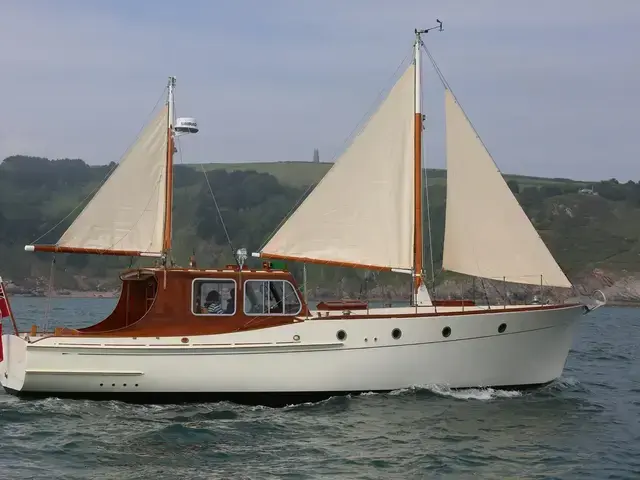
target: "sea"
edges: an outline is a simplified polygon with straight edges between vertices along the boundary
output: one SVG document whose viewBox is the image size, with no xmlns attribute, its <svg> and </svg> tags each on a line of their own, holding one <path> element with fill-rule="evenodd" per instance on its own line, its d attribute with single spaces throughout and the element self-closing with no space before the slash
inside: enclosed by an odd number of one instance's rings
<svg viewBox="0 0 640 480">
<path fill-rule="evenodd" d="M 548 386 L 523 393 L 486 388 L 455 391 L 433 384 L 386 393 L 334 397 L 324 401 L 282 408 L 252 407 L 223 402 L 185 405 L 134 405 L 113 401 L 85 401 L 56 399 L 24 400 L 0 393 L 0 478 L 5 479 L 375 479 L 489 478 L 494 479 L 640 479 L 640 308 L 603 307 L 583 318 L 562 377 Z M 24 328 L 48 318 L 52 325 L 83 326 L 99 320 L 112 310 L 115 299 L 14 298 L 11 305 Z"/>
</svg>

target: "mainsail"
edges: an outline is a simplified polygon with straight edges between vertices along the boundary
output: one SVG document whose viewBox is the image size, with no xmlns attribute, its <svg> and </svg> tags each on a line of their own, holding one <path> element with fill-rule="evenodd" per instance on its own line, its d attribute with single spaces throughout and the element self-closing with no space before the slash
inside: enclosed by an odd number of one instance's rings
<svg viewBox="0 0 640 480">
<path fill-rule="evenodd" d="M 394 86 L 387 97 L 354 140 L 316 187 L 260 251 L 260 256 L 359 267 L 412 270 L 413 266 L 414 220 L 414 94 L 415 66 L 411 64 Z"/>
<path fill-rule="evenodd" d="M 166 105 L 151 122 L 146 126 L 137 140 L 122 159 L 117 167 L 59 240 L 56 246 L 71 249 L 93 249 L 106 252 L 113 250 L 139 252 L 143 254 L 161 254 L 163 247 L 164 223 L 166 203 L 165 192 L 166 186 L 167 138 L 169 126 L 168 121 L 168 109 Z"/>
<path fill-rule="evenodd" d="M 447 184 L 445 232 L 443 259 L 443 269 L 469 275 L 518 283 L 566 287 L 572 287 L 570 282 L 560 268 L 515 198 L 497 167 L 450 90 L 445 89 Z"/>
</svg>

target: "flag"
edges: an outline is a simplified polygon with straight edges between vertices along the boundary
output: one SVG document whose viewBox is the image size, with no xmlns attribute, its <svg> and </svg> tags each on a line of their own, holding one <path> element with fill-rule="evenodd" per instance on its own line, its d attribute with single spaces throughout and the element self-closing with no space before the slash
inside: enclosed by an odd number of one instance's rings
<svg viewBox="0 0 640 480">
<path fill-rule="evenodd" d="M 0 362 L 4 361 L 4 352 L 2 336 L 2 319 L 5 317 L 12 317 L 8 301 L 4 287 L 3 282 L 0 276 Z"/>
<path fill-rule="evenodd" d="M 10 315 L 9 306 L 6 296 L 3 284 L 1 278 L 0 281 L 0 319 L 11 316 Z"/>
<path fill-rule="evenodd" d="M 5 293 L 3 283 L 0 277 L 0 362 L 4 361 L 3 343 L 2 336 L 2 319 L 5 317 L 10 316 L 8 301 Z"/>
</svg>

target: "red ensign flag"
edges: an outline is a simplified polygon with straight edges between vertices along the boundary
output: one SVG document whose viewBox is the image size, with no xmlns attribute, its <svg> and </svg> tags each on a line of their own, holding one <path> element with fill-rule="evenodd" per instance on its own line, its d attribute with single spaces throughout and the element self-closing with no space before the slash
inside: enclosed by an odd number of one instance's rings
<svg viewBox="0 0 640 480">
<path fill-rule="evenodd" d="M 0 363 L 4 360 L 3 344 L 2 339 L 2 318 L 10 316 L 9 307 L 2 281 L 0 280 Z"/>
<path fill-rule="evenodd" d="M 2 281 L 0 281 L 0 319 L 10 316 L 9 309 L 8 300 L 7 300 Z"/>
</svg>

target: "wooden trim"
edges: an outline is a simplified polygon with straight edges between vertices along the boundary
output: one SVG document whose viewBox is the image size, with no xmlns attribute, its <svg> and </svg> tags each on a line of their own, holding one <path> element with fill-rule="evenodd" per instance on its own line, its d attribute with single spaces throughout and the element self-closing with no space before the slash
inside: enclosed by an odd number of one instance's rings
<svg viewBox="0 0 640 480">
<path fill-rule="evenodd" d="M 293 257 L 281 255 L 264 253 L 260 253 L 260 257 L 263 258 L 277 260 L 285 260 L 309 263 L 354 268 L 358 268 L 382 271 L 392 271 L 391 267 L 361 264 L 345 262 L 323 260 L 304 257 Z"/>
<path fill-rule="evenodd" d="M 25 247 L 26 251 L 58 253 L 92 254 L 100 255 L 123 256 L 138 256 L 159 257 L 162 255 L 158 252 L 145 252 L 129 250 L 122 250 L 116 249 L 110 250 L 106 250 L 95 248 L 90 248 L 72 247 L 53 245 L 34 245 Z"/>
<path fill-rule="evenodd" d="M 495 308 L 480 310 L 460 310 L 444 312 L 440 311 L 435 312 L 424 312 L 401 314 L 385 314 L 381 313 L 359 314 L 328 316 L 323 316 L 321 320 L 370 319 L 410 318 L 426 318 L 456 316 L 468 316 L 494 314 L 499 315 L 513 313 L 566 309 L 580 307 L 582 304 L 556 304 L 558 305 L 538 306 L 525 306 L 514 308 L 505 308 L 496 305 Z M 375 309 L 370 310 L 375 311 Z"/>
<path fill-rule="evenodd" d="M 163 247 L 163 252 L 166 253 L 171 249 L 172 237 L 171 239 L 172 227 L 172 216 L 173 194 L 173 148 L 174 148 L 171 123 L 172 119 L 169 119 L 169 126 L 167 132 L 167 150 L 165 192 L 165 217 L 164 224 Z"/>
<path fill-rule="evenodd" d="M 156 296 L 152 305 L 148 308 L 146 291 L 149 280 L 142 282 L 127 280 L 113 312 L 105 319 L 92 326 L 81 329 L 56 328 L 56 337 L 110 338 L 115 337 L 185 337 L 190 345 L 198 342 L 195 336 L 222 334 L 241 331 L 258 330 L 303 322 L 311 313 L 301 295 L 292 274 L 284 272 L 209 272 L 172 269 L 162 269 L 162 274 L 167 276 L 167 287 L 165 291 L 157 286 L 160 278 L 154 279 Z M 297 316 L 291 315 L 244 314 L 244 281 L 247 277 L 264 280 L 284 280 L 292 283 L 303 308 Z M 564 305 L 530 306 L 523 305 L 506 309 L 498 308 L 487 310 L 459 310 L 448 312 L 408 308 L 396 313 L 373 310 L 351 311 L 350 316 L 342 314 L 314 317 L 314 321 L 324 320 L 413 318 L 417 320 L 437 317 L 466 316 L 471 321 L 478 315 L 503 315 L 507 313 L 514 313 L 576 308 L 581 305 Z M 193 300 L 192 281 L 202 277 L 214 279 L 234 278 L 238 283 L 236 294 L 236 315 L 221 315 L 214 319 L 209 316 L 193 315 L 191 306 Z M 126 285 L 130 285 L 130 294 L 127 302 Z"/>
<path fill-rule="evenodd" d="M 423 230 L 422 207 L 422 131 L 422 113 L 415 113 L 414 128 L 415 126 L 414 135 L 414 256 L 415 290 L 419 288 L 422 282 L 423 260 Z M 421 74 L 416 71 L 416 75 Z"/>
<path fill-rule="evenodd" d="M 316 310 L 321 311 L 326 311 L 365 310 L 369 309 L 368 303 L 358 300 L 344 300 L 340 301 L 322 301 L 317 304 Z"/>
</svg>

